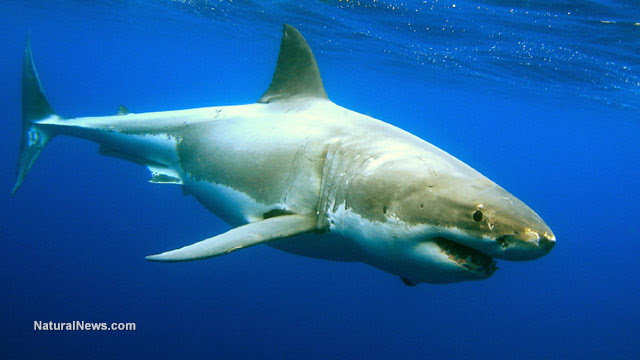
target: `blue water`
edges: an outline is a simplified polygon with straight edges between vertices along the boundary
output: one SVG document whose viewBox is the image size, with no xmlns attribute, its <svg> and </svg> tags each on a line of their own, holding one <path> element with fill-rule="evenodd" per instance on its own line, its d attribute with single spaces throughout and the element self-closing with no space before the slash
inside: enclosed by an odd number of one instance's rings
<svg viewBox="0 0 640 360">
<path fill-rule="evenodd" d="M 0 95 L 3 166 L 1 171 L 0 230 L 0 359 L 134 358 L 447 359 L 640 358 L 640 277 L 637 260 L 640 247 L 640 7 L 635 1 L 272 1 L 267 6 L 258 1 L 7 1 L 0 3 Z M 297 26 L 313 48 L 330 98 L 336 103 L 397 125 L 448 151 L 491 178 L 534 208 L 553 229 L 559 243 L 549 255 L 536 261 L 518 263 L 499 261 L 500 270 L 487 281 L 407 287 L 396 277 L 362 264 L 337 263 L 299 257 L 261 246 L 202 262 L 167 264 L 148 263 L 143 256 L 188 244 L 228 230 L 228 226 L 174 186 L 147 184 L 148 172 L 138 165 L 96 155 L 97 145 L 72 138 L 56 138 L 45 150 L 16 196 L 10 197 L 18 151 L 21 113 L 20 84 L 22 53 L 29 30 L 36 64 L 51 104 L 62 116 L 111 115 L 123 104 L 137 112 L 256 102 L 269 84 L 275 64 L 283 22 Z M 136 322 L 136 332 L 35 332 L 33 321 Z"/>
</svg>

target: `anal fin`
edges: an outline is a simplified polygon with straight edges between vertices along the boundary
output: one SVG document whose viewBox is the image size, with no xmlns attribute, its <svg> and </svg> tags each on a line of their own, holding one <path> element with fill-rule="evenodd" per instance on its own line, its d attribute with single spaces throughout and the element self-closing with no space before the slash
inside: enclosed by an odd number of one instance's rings
<svg viewBox="0 0 640 360">
<path fill-rule="evenodd" d="M 183 183 L 182 179 L 176 171 L 162 164 L 153 162 L 140 158 L 110 147 L 103 145 L 102 144 L 97 152 L 101 155 L 117 158 L 143 165 L 147 167 L 151 174 L 150 183 L 167 184 L 177 184 L 182 185 Z"/>
<path fill-rule="evenodd" d="M 149 181 L 150 183 L 167 184 L 183 184 L 182 180 L 178 173 L 172 169 L 164 167 L 151 164 L 146 165 L 149 170 L 151 174 L 151 178 Z"/>
<path fill-rule="evenodd" d="M 314 231 L 316 227 L 316 217 L 295 214 L 273 217 L 234 228 L 224 233 L 187 246 L 174 250 L 155 255 L 147 256 L 146 259 L 151 261 L 172 262 L 198 260 L 205 259 L 226 254 L 241 249 L 270 241 L 289 237 Z"/>
</svg>

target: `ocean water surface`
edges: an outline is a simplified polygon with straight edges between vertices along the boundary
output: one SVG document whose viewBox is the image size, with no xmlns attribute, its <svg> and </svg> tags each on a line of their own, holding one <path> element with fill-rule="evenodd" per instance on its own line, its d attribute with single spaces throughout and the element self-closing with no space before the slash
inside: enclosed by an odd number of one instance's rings
<svg viewBox="0 0 640 360">
<path fill-rule="evenodd" d="M 132 358 L 417 359 L 640 358 L 640 277 L 638 273 L 640 181 L 640 7 L 635 1 L 287 1 L 31 1 L 0 2 L 0 80 L 2 152 L 0 251 L 0 359 Z M 228 230 L 229 226 L 174 186 L 148 184 L 148 170 L 135 164 L 97 155 L 97 145 L 69 137 L 56 138 L 47 146 L 17 195 L 10 198 L 19 146 L 21 119 L 21 68 L 25 42 L 30 32 L 35 63 L 51 106 L 62 116 L 113 115 L 121 103 L 135 113 L 255 102 L 268 87 L 275 65 L 284 23 L 294 25 L 306 38 L 315 54 L 329 98 L 340 105 L 383 120 L 411 132 L 454 155 L 513 193 L 538 212 L 555 232 L 558 244 L 547 257 L 528 262 L 498 261 L 499 270 L 487 281 L 407 287 L 396 277 L 359 263 L 341 263 L 298 257 L 262 245 L 207 261 L 169 264 L 149 263 L 143 256 L 186 245 Z M 135 332 L 34 331 L 34 321 L 135 322 Z"/>
</svg>

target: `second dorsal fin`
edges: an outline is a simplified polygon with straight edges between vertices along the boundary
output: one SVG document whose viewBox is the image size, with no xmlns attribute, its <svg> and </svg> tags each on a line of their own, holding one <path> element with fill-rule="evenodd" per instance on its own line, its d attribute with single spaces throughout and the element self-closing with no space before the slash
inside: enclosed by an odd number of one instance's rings
<svg viewBox="0 0 640 360">
<path fill-rule="evenodd" d="M 127 107 L 121 104 L 122 105 L 119 105 L 118 111 L 117 115 L 125 115 L 130 113 L 130 112 Z"/>
<path fill-rule="evenodd" d="M 284 24 L 283 33 L 276 69 L 271 83 L 268 89 L 257 102 L 262 103 L 266 103 L 284 101 L 294 98 L 314 98 L 327 99 L 318 67 L 313 54 L 309 46 L 303 37 L 294 27 Z"/>
</svg>

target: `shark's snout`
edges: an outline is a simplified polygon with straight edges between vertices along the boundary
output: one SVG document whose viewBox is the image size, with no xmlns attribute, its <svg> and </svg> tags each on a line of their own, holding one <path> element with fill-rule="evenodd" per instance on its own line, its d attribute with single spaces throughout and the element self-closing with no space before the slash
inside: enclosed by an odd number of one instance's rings
<svg viewBox="0 0 640 360">
<path fill-rule="evenodd" d="M 541 238 L 539 244 L 539 248 L 545 253 L 542 255 L 546 254 L 551 251 L 551 250 L 555 245 L 556 241 L 555 236 L 553 233 L 546 233 L 545 231 L 545 233 L 541 235 Z"/>
<path fill-rule="evenodd" d="M 495 241 L 502 250 L 492 255 L 497 258 L 514 261 L 525 261 L 539 258 L 548 254 L 555 245 L 556 240 L 554 235 L 549 228 L 542 231 L 535 231 L 528 228 L 522 233 L 501 236 Z"/>
</svg>

